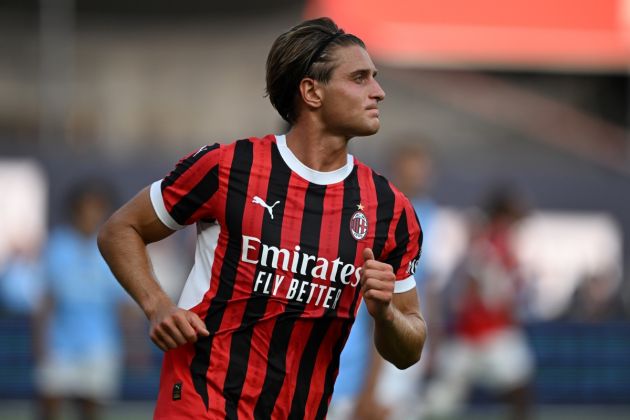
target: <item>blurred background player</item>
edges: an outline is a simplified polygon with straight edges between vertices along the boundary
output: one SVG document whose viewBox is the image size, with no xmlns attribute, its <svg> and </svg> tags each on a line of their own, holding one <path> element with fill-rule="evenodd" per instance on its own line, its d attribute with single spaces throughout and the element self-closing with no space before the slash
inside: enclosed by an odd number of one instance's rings
<svg viewBox="0 0 630 420">
<path fill-rule="evenodd" d="M 446 330 L 443 334 L 435 335 L 433 339 L 444 338 L 437 345 L 435 376 L 428 386 L 426 398 L 426 412 L 432 417 L 450 416 L 459 413 L 473 386 L 480 385 L 502 398 L 511 406 L 511 419 L 522 419 L 531 418 L 531 383 L 534 373 L 534 359 L 525 335 L 519 323 L 519 311 L 522 307 L 522 297 L 525 292 L 525 285 L 513 247 L 513 236 L 515 228 L 525 213 L 523 202 L 510 190 L 502 188 L 491 193 L 486 201 L 482 218 L 472 222 L 469 246 L 450 282 L 445 288 L 442 301 Z"/>
<path fill-rule="evenodd" d="M 44 297 L 36 311 L 34 332 L 37 367 L 36 374 L 36 386 L 40 400 L 40 419 L 61 418 L 63 399 L 76 402 L 82 419 L 98 419 L 101 404 L 116 396 L 121 380 L 122 346 L 118 312 L 128 300 L 99 254 L 96 244 L 96 232 L 112 208 L 112 191 L 97 181 L 88 181 L 74 187 L 67 198 L 69 223 L 52 231 L 44 251 L 41 270 Z"/>
</svg>

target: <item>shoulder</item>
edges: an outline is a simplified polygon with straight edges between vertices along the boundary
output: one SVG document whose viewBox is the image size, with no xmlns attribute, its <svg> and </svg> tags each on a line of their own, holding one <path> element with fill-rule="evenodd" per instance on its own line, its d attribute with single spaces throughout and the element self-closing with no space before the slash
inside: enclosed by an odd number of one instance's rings
<svg viewBox="0 0 630 420">
<path fill-rule="evenodd" d="M 218 152 L 232 149 L 233 148 L 240 144 L 247 143 L 255 143 L 268 145 L 276 143 L 276 136 L 273 134 L 268 134 L 261 137 L 253 136 L 219 140 L 213 143 L 209 143 L 202 146 L 191 154 L 197 154 L 214 151 Z"/>
<path fill-rule="evenodd" d="M 355 164 L 360 175 L 369 177 L 379 199 L 379 201 L 390 201 L 395 202 L 400 205 L 399 207 L 412 207 L 410 201 L 407 196 L 400 191 L 387 177 L 381 174 L 355 157 Z"/>
<path fill-rule="evenodd" d="M 190 168 L 196 168 L 213 167 L 217 165 L 221 166 L 226 159 L 229 159 L 229 156 L 234 154 L 234 150 L 242 146 L 244 143 L 249 144 L 256 140 L 255 136 L 236 140 L 222 141 L 206 144 L 191 152 L 186 155 L 179 161 L 178 165 L 187 171 Z"/>
<path fill-rule="evenodd" d="M 262 137 L 250 136 L 252 137 L 244 137 L 232 140 L 226 143 L 217 143 L 211 146 L 203 146 L 209 148 L 216 149 L 215 153 L 221 156 L 221 158 L 227 158 L 234 155 L 235 152 L 242 151 L 243 149 L 264 148 L 270 148 L 276 144 L 276 136 L 272 134 L 269 134 Z"/>
<path fill-rule="evenodd" d="M 234 139 L 229 142 L 225 144 L 219 145 L 225 150 L 229 150 L 241 146 L 245 144 L 254 144 L 258 145 L 271 146 L 272 144 L 276 144 L 276 136 L 273 134 L 267 134 L 267 135 L 260 137 L 255 136 L 245 137 Z"/>
</svg>

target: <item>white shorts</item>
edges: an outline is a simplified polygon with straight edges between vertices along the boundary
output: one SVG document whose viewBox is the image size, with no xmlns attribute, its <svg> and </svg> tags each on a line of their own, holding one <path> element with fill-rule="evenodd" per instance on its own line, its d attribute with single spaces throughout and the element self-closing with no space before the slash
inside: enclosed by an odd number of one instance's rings
<svg viewBox="0 0 630 420">
<path fill-rule="evenodd" d="M 106 356 L 101 356 L 88 359 L 73 361 L 62 361 L 49 359 L 36 369 L 35 383 L 39 391 L 45 396 L 60 397 L 73 397 L 86 398 L 104 402 L 116 397 L 119 389 L 121 374 L 121 364 L 118 357 Z"/>
<path fill-rule="evenodd" d="M 388 420 L 403 420 L 420 418 L 421 412 L 421 407 L 419 403 L 421 373 L 422 369 L 422 361 L 404 370 L 400 370 L 387 361 L 383 361 L 376 386 L 374 397 L 380 405 L 389 410 Z M 329 408 L 327 420 L 355 420 L 356 398 L 345 397 L 333 399 Z"/>
<path fill-rule="evenodd" d="M 479 342 L 472 343 L 461 340 L 456 341 L 445 349 L 444 360 L 446 370 L 451 370 L 453 375 L 463 374 L 469 381 L 478 384 L 496 392 L 509 391 L 522 386 L 530 380 L 534 369 L 534 359 L 526 338 L 523 333 L 515 329 L 509 329 L 492 334 Z"/>
<path fill-rule="evenodd" d="M 412 418 L 420 418 L 419 410 L 421 407 L 419 399 L 421 391 L 421 383 L 423 364 L 423 358 L 419 362 L 404 370 L 400 370 L 391 363 L 386 361 L 383 362 L 376 388 L 376 398 L 381 405 L 388 407 L 390 411 L 389 420 L 406 420 Z"/>
<path fill-rule="evenodd" d="M 456 339 L 446 343 L 438 349 L 436 376 L 428 387 L 426 404 L 428 413 L 439 416 L 451 415 L 459 410 L 473 384 L 482 386 L 497 393 L 509 392 L 528 383 L 533 376 L 535 361 L 526 339 L 522 332 L 516 329 L 507 329 L 492 334 L 478 342 Z"/>
</svg>

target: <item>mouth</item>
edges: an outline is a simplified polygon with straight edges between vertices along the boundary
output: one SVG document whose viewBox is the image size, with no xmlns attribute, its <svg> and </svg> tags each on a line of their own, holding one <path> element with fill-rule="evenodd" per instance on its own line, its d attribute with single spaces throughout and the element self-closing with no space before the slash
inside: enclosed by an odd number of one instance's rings
<svg viewBox="0 0 630 420">
<path fill-rule="evenodd" d="M 379 117 L 379 109 L 376 107 L 369 107 L 365 109 L 372 115 Z"/>
</svg>

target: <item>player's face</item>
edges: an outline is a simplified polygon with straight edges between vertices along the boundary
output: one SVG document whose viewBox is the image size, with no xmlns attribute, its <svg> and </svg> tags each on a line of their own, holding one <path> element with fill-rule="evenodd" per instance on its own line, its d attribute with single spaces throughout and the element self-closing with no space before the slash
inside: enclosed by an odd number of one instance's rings
<svg viewBox="0 0 630 420">
<path fill-rule="evenodd" d="M 378 103 L 385 98 L 385 93 L 375 78 L 377 71 L 366 50 L 356 45 L 343 47 L 339 47 L 334 51 L 336 68 L 334 69 L 330 80 L 322 87 L 324 95 L 322 105 L 322 112 L 323 122 L 332 133 L 349 137 L 373 135 L 380 127 Z"/>
</svg>

